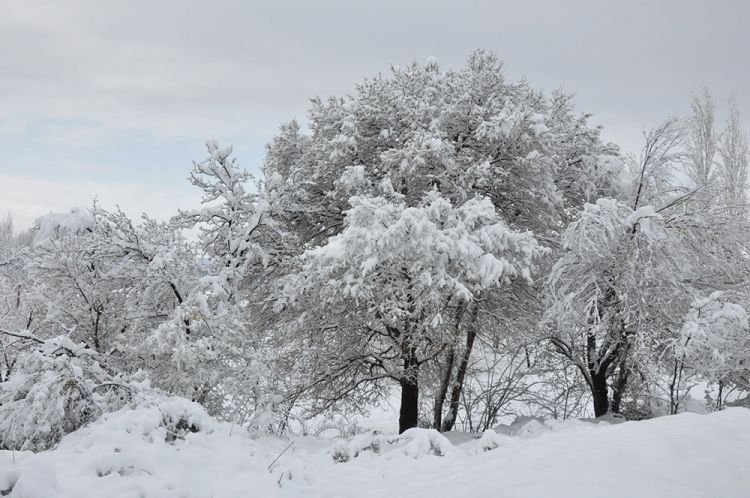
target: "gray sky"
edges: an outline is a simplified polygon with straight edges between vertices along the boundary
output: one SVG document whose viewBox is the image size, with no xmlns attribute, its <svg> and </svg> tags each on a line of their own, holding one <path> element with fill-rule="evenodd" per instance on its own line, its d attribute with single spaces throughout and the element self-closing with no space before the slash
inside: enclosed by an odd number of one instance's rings
<svg viewBox="0 0 750 498">
<path fill-rule="evenodd" d="M 233 144 L 242 165 L 253 171 L 263 159 L 263 148 L 281 121 L 305 118 L 309 97 L 344 93 L 365 76 L 387 71 L 390 65 L 436 57 L 444 68 L 462 66 L 471 49 L 488 48 L 499 54 L 511 79 L 527 76 L 533 86 L 549 90 L 560 86 L 576 93 L 578 110 L 595 114 L 595 122 L 606 126 L 605 137 L 632 151 L 638 147 L 641 130 L 669 116 L 686 113 L 689 95 L 704 83 L 710 86 L 722 115 L 727 97 L 734 94 L 745 117 L 750 116 L 750 69 L 747 64 L 747 49 L 750 45 L 750 3 L 741 0 L 557 1 L 330 1 L 52 0 L 0 0 L 0 213 L 11 211 L 20 229 L 42 214 L 88 204 L 95 195 L 106 207 L 118 203 L 133 215 L 145 211 L 162 218 L 199 201 L 186 179 L 193 159 L 203 158 L 203 143 L 209 138 Z"/>
</svg>

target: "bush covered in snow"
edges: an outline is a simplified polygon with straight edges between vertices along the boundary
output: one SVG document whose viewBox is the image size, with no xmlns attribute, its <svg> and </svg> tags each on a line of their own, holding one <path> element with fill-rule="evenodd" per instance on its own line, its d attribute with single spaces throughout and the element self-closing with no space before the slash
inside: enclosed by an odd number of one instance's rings
<svg viewBox="0 0 750 498">
<path fill-rule="evenodd" d="M 113 374 L 101 365 L 99 355 L 82 343 L 76 343 L 64 336 L 43 340 L 28 336 L 38 346 L 20 356 L 9 378 L 0 385 L 0 448 L 37 451 L 51 448 L 65 435 L 93 421 L 103 413 L 118 409 L 133 401 L 135 394 L 145 388 L 148 383 L 139 383 L 136 378 L 129 378 Z"/>
<path fill-rule="evenodd" d="M 447 438 L 435 429 L 412 428 L 397 436 L 390 436 L 375 432 L 356 435 L 349 441 L 336 444 L 331 451 L 333 460 L 337 462 L 347 462 L 358 457 L 363 453 L 382 454 L 388 455 L 392 452 L 405 455 L 415 459 L 425 455 L 446 456 L 455 453 L 455 447 Z"/>
</svg>

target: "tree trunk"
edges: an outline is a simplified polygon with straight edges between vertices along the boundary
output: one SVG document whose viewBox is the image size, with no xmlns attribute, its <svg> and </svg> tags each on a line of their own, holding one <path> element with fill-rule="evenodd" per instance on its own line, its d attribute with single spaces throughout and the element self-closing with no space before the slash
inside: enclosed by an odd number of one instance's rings
<svg viewBox="0 0 750 498">
<path fill-rule="evenodd" d="M 405 340 L 402 350 L 404 365 L 404 373 L 400 379 L 401 393 L 401 399 L 399 419 L 399 434 L 418 425 L 418 397 L 419 387 L 418 383 L 419 363 L 417 360 L 415 347 Z"/>
<path fill-rule="evenodd" d="M 452 390 L 448 413 L 442 425 L 442 432 L 446 432 L 453 429 L 457 416 L 462 390 L 475 338 L 477 333 L 476 325 L 476 321 L 479 305 L 475 304 L 472 314 L 470 324 L 467 331 L 466 344 L 464 353 L 460 360 L 457 371 L 456 380 Z"/>
<path fill-rule="evenodd" d="M 627 359 L 630 347 L 626 347 L 620 354 L 620 359 L 618 369 L 618 375 L 614 383 L 613 388 L 612 401 L 610 411 L 617 414 L 621 413 L 621 407 L 622 399 L 628 383 L 630 370 L 628 370 Z"/>
<path fill-rule="evenodd" d="M 401 402 L 399 420 L 399 434 L 418 425 L 418 379 L 415 377 L 402 377 L 400 381 L 401 387 Z"/>
<path fill-rule="evenodd" d="M 435 400 L 433 412 L 433 429 L 441 430 L 443 406 L 446 399 L 455 359 L 455 352 L 453 348 L 451 348 L 447 355 L 445 368 L 439 389 Z"/>
<path fill-rule="evenodd" d="M 684 370 L 684 359 L 679 361 L 675 361 L 674 373 L 672 382 L 670 385 L 670 414 L 678 414 L 680 403 L 680 393 L 682 374 Z"/>
<path fill-rule="evenodd" d="M 96 315 L 94 323 L 93 339 L 94 343 L 94 348 L 96 352 L 102 352 L 101 347 L 99 335 L 99 328 L 101 315 L 101 311 L 95 311 Z"/>
<path fill-rule="evenodd" d="M 620 414 L 621 408 L 622 397 L 626 388 L 628 379 L 628 370 L 622 364 L 617 378 L 613 387 L 612 403 L 610 409 L 612 413 Z"/>
<path fill-rule="evenodd" d="M 445 367 L 437 395 L 434 403 L 433 414 L 433 428 L 439 431 L 441 430 L 443 406 L 447 396 L 455 360 L 455 349 L 452 344 L 447 354 Z M 460 303 L 456 311 L 456 316 L 453 339 L 458 337 L 460 330 L 460 326 L 462 317 L 466 308 L 465 303 Z"/>
<path fill-rule="evenodd" d="M 629 380 L 630 371 L 628 366 L 628 362 L 632 346 L 632 340 L 634 333 L 628 330 L 625 320 L 622 317 L 622 311 L 619 306 L 616 306 L 617 315 L 616 324 L 618 328 L 620 345 L 616 358 L 618 374 L 613 383 L 612 388 L 612 402 L 609 408 L 612 413 L 620 414 L 622 400 Z"/>
<path fill-rule="evenodd" d="M 587 337 L 586 353 L 588 376 L 590 379 L 590 386 L 594 407 L 595 417 L 600 417 L 606 415 L 609 411 L 609 402 L 607 380 L 607 371 L 611 360 L 606 362 L 597 364 L 595 360 L 598 354 L 595 334 L 589 333 Z"/>
<path fill-rule="evenodd" d="M 591 388 L 594 406 L 595 417 L 600 417 L 606 415 L 609 411 L 609 400 L 605 369 L 602 368 L 598 373 L 591 372 L 591 379 L 592 383 Z"/>
</svg>

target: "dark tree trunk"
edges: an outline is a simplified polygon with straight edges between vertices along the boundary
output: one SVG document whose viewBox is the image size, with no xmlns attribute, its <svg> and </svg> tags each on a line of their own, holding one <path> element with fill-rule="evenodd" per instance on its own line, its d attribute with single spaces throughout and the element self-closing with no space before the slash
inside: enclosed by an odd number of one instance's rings
<svg viewBox="0 0 750 498">
<path fill-rule="evenodd" d="M 402 347 L 402 351 L 404 366 L 404 373 L 400 379 L 401 393 L 401 399 L 399 421 L 399 434 L 418 425 L 418 399 L 419 387 L 418 383 L 419 365 L 416 353 L 416 348 L 406 339 Z"/>
<path fill-rule="evenodd" d="M 587 337 L 586 354 L 588 375 L 590 379 L 590 386 L 593 400 L 595 417 L 600 417 L 609 413 L 609 399 L 607 381 L 607 370 L 612 360 L 600 363 L 595 360 L 598 356 L 596 337 L 594 333 L 589 333 Z"/>
<path fill-rule="evenodd" d="M 595 417 L 600 417 L 606 415 L 609 411 L 609 400 L 605 369 L 601 368 L 599 372 L 590 374 L 592 383 L 591 388 L 594 406 Z"/>
<path fill-rule="evenodd" d="M 183 304 L 183 299 L 177 288 L 173 282 L 168 282 L 171 288 L 179 305 Z M 190 327 L 190 321 L 187 317 L 183 321 L 185 328 L 186 335 L 190 335 L 191 332 Z"/>
<path fill-rule="evenodd" d="M 463 356 L 461 358 L 458 366 L 455 383 L 452 390 L 451 395 L 448 413 L 442 425 L 442 432 L 446 432 L 453 429 L 457 416 L 462 390 L 475 338 L 477 333 L 476 324 L 476 320 L 478 312 L 478 304 L 475 304 L 472 314 L 470 324 L 467 331 L 466 344 Z"/>
<path fill-rule="evenodd" d="M 101 311 L 96 311 L 96 317 L 94 323 L 94 331 L 93 335 L 94 347 L 95 351 L 101 352 L 101 348 L 99 334 L 99 328 L 101 315 Z"/>
<path fill-rule="evenodd" d="M 399 434 L 418 425 L 418 378 L 409 376 L 411 377 L 404 377 L 400 380 L 401 390 L 401 400 L 399 420 Z"/>
<path fill-rule="evenodd" d="M 400 379 L 401 391 L 401 398 L 399 420 L 399 434 L 418 425 L 418 373 L 414 367 L 410 372 L 405 375 Z"/>
</svg>

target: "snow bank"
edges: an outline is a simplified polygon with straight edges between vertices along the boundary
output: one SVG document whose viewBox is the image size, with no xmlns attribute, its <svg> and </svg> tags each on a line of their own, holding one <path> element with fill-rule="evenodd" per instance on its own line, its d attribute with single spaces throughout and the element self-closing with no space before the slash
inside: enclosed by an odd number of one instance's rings
<svg viewBox="0 0 750 498">
<path fill-rule="evenodd" d="M 134 497 L 155 498 L 221 497 L 256 496 L 277 496 L 280 486 L 273 480 L 275 475 L 266 469 L 273 457 L 262 452 L 260 459 L 252 457 L 259 447 L 241 428 L 214 420 L 197 404 L 174 397 L 152 406 L 124 410 L 107 414 L 91 425 L 66 436 L 54 450 L 37 454 L 5 451 L 0 452 L 0 485 L 6 486 L 0 493 L 12 487 L 11 497 L 38 498 Z M 270 445 L 267 450 L 272 451 L 276 446 Z"/>
<path fill-rule="evenodd" d="M 739 498 L 749 496 L 750 478 L 745 469 L 750 469 L 750 409 L 731 409 L 708 415 L 684 414 L 645 421 L 612 424 L 571 421 L 545 424 L 526 422 L 526 437 L 511 437 L 500 434 L 497 448 L 459 458 L 391 459 L 375 465 L 374 458 L 358 459 L 339 466 L 348 470 L 331 476 L 331 487 L 325 495 L 346 497 L 395 496 L 511 497 L 516 498 L 558 497 L 660 498 L 671 497 Z"/>
<path fill-rule="evenodd" d="M 0 487 L 14 497 L 39 498 L 136 497 L 183 498 L 259 496 L 268 497 L 435 497 L 567 497 L 650 498 L 679 497 L 746 498 L 750 489 L 750 409 L 734 408 L 708 415 L 685 414 L 639 422 L 607 424 L 572 421 L 557 423 L 524 421 L 515 437 L 492 430 L 457 447 L 437 432 L 415 428 L 401 436 L 369 434 L 355 437 L 348 445 L 359 450 L 357 456 L 339 464 L 331 456 L 331 442 L 310 437 L 289 441 L 272 438 L 255 440 L 238 427 L 211 419 L 197 405 L 180 400 L 151 407 L 110 413 L 92 425 L 66 436 L 55 450 L 37 454 L 26 452 L 0 452 Z M 373 451 L 373 441 L 392 445 L 388 451 Z"/>
</svg>

